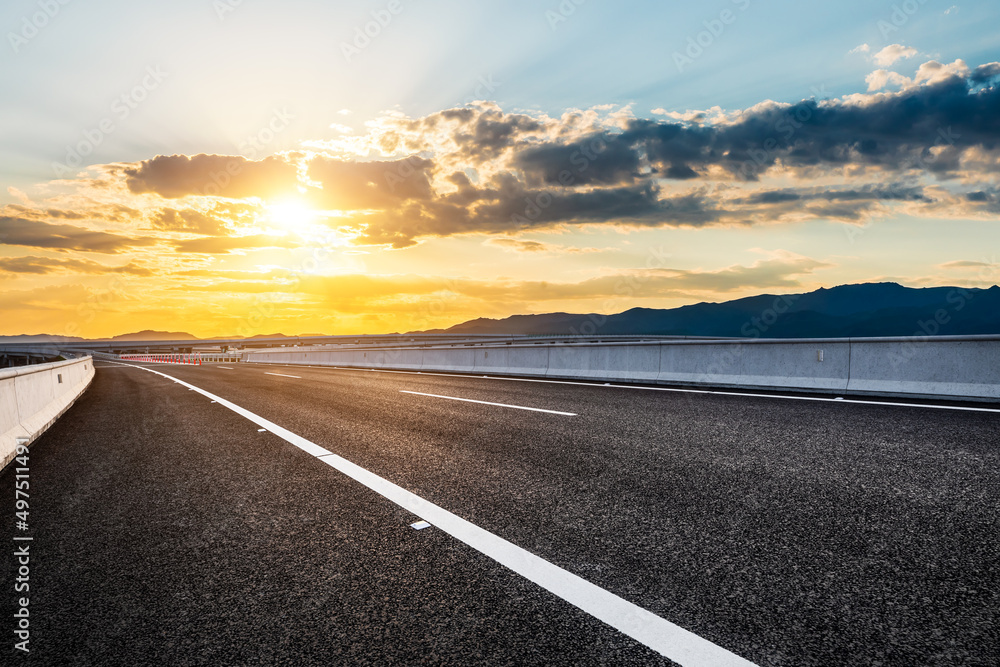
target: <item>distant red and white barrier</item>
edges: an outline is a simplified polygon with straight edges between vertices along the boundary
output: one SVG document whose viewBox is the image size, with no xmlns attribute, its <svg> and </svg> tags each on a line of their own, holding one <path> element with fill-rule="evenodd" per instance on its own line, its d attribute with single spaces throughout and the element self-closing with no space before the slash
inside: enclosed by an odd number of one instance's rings
<svg viewBox="0 0 1000 667">
<path fill-rule="evenodd" d="M 123 360 L 153 363 L 182 364 L 185 365 L 202 365 L 202 357 L 201 353 L 184 354 L 127 354 L 119 355 L 119 358 Z"/>
</svg>

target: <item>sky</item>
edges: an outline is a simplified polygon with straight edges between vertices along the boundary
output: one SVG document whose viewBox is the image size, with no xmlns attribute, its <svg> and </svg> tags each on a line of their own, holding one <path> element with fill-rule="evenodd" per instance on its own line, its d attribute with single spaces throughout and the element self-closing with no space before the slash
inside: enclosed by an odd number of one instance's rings
<svg viewBox="0 0 1000 667">
<path fill-rule="evenodd" d="M 1000 3 L 921 0 L 818 3 L 718 0 L 702 3 L 571 0 L 537 2 L 180 0 L 170 3 L 56 0 L 8 0 L 0 9 L 0 86 L 0 335 L 40 333 L 100 338 L 149 328 L 212 336 L 379 333 L 446 327 L 473 318 L 549 312 L 608 313 L 806 291 L 848 283 L 892 281 L 909 286 L 992 286 L 1000 280 Z"/>
</svg>

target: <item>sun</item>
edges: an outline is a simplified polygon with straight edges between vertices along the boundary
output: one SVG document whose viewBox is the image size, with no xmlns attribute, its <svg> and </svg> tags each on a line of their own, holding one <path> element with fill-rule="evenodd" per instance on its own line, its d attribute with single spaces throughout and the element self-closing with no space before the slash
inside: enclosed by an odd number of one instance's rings
<svg viewBox="0 0 1000 667">
<path fill-rule="evenodd" d="M 273 203 L 267 206 L 272 222 L 278 226 L 290 232 L 302 232 L 308 229 L 315 217 L 315 212 L 298 201 L 291 200 Z"/>
</svg>

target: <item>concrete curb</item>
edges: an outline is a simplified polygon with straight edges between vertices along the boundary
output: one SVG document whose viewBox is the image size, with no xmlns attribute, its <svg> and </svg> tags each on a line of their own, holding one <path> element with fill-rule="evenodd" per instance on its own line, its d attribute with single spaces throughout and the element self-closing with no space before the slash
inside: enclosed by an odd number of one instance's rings
<svg viewBox="0 0 1000 667">
<path fill-rule="evenodd" d="M 0 455 L 2 459 L 1 470 L 15 457 L 18 445 L 30 445 L 64 413 L 90 385 L 95 373 L 92 358 L 88 356 L 80 359 L 0 370 Z"/>
</svg>

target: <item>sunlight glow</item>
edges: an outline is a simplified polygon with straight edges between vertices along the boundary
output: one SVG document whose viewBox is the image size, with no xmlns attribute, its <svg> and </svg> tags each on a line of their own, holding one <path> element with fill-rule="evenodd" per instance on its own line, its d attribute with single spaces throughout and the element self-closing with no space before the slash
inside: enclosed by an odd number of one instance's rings
<svg viewBox="0 0 1000 667">
<path fill-rule="evenodd" d="M 267 205 L 271 221 L 280 228 L 290 232 L 302 233 L 310 227 L 316 215 L 314 211 L 297 201 L 282 201 Z"/>
</svg>

